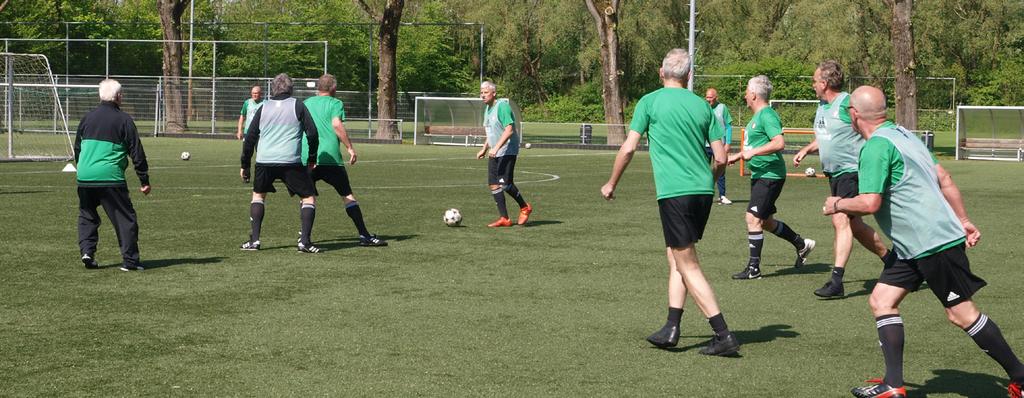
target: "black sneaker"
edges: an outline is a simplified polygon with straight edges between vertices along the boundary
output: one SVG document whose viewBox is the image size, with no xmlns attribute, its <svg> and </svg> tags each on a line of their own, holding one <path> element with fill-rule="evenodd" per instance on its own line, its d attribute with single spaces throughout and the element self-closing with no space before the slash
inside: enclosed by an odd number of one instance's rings
<svg viewBox="0 0 1024 398">
<path fill-rule="evenodd" d="M 247 241 L 242 244 L 240 248 L 244 251 L 255 251 L 260 250 L 261 243 L 258 239 L 257 241 Z"/>
<path fill-rule="evenodd" d="M 733 333 L 731 332 L 724 337 L 715 336 L 710 340 L 709 344 L 701 349 L 700 353 L 705 355 L 726 356 L 735 355 L 738 351 L 740 347 L 740 343 Z"/>
<path fill-rule="evenodd" d="M 388 246 L 387 241 L 380 239 L 375 235 L 372 234 L 368 236 L 360 235 L 359 240 L 359 246 L 370 247 L 379 247 Z"/>
<path fill-rule="evenodd" d="M 646 340 L 656 347 L 663 348 L 673 347 L 678 344 L 679 334 L 679 326 L 673 326 L 665 325 L 660 330 L 649 336 L 648 336 Z"/>
<path fill-rule="evenodd" d="M 143 271 L 144 269 L 145 268 L 140 265 L 136 264 L 137 265 L 122 265 L 119 269 L 122 271 L 128 272 L 133 271 Z"/>
<path fill-rule="evenodd" d="M 310 243 L 309 245 L 304 245 L 304 244 L 300 242 L 297 246 L 297 250 L 298 252 L 307 253 L 318 253 L 322 250 L 321 249 L 315 246 Z"/>
<path fill-rule="evenodd" d="M 81 258 L 82 263 L 84 264 L 85 268 L 90 269 L 96 269 L 100 268 L 98 263 L 92 256 L 88 254 L 84 254 Z"/>
<path fill-rule="evenodd" d="M 744 270 L 739 273 L 732 275 L 732 279 L 740 280 L 755 279 L 761 279 L 761 273 L 759 267 L 747 266 Z"/>
<path fill-rule="evenodd" d="M 844 288 L 842 284 L 836 284 L 829 280 L 823 287 L 816 290 L 814 292 L 815 295 L 822 298 L 840 298 L 844 296 Z"/>
<path fill-rule="evenodd" d="M 798 268 L 805 265 L 808 256 L 815 247 L 816 245 L 816 241 L 809 239 L 804 238 L 804 248 L 796 251 L 797 257 L 793 266 Z"/>
<path fill-rule="evenodd" d="M 862 398 L 905 398 L 907 394 L 904 387 L 893 387 L 886 384 L 881 380 L 876 379 L 874 380 L 868 380 L 869 383 L 878 383 L 867 386 L 854 388 L 850 391 L 855 397 Z"/>
</svg>

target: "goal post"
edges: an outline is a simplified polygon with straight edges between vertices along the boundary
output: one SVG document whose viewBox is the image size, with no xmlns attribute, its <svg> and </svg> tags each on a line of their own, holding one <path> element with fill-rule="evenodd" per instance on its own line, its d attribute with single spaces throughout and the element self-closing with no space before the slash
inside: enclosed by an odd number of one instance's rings
<svg viewBox="0 0 1024 398">
<path fill-rule="evenodd" d="M 1024 161 L 1024 106 L 958 106 L 956 113 L 956 159 L 1020 161 Z"/>
<path fill-rule="evenodd" d="M 483 145 L 486 139 L 486 132 L 483 126 L 484 103 L 482 99 L 471 97 L 438 97 L 420 96 L 415 98 L 414 110 L 413 136 L 415 145 L 439 145 L 478 146 Z M 512 101 L 505 98 L 501 98 L 508 101 L 512 109 L 516 131 L 522 133 L 522 120 L 520 108 Z"/>
<path fill-rule="evenodd" d="M 40 54 L 0 53 L 0 134 L 3 138 L 0 142 L 0 161 L 65 161 L 73 158 L 72 143 L 68 121 L 58 88 L 47 58 Z"/>
</svg>

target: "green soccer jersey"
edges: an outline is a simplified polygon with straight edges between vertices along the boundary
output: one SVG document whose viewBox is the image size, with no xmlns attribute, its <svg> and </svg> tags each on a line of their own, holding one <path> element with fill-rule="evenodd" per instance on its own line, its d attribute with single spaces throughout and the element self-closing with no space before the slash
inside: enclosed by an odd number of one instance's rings
<svg viewBox="0 0 1024 398">
<path fill-rule="evenodd" d="M 718 123 L 724 134 L 722 140 L 725 145 L 730 145 L 732 140 L 732 120 L 729 108 L 724 104 L 719 102 L 712 109 Z"/>
<path fill-rule="evenodd" d="M 779 117 L 775 110 L 767 105 L 754 115 L 746 126 L 743 145 L 744 151 L 767 145 L 775 137 L 783 134 L 781 122 Z M 746 163 L 751 173 L 753 179 L 765 179 L 784 180 L 786 176 L 786 169 L 785 162 L 780 151 L 771 154 L 754 156 Z"/>
<path fill-rule="evenodd" d="M 505 128 L 511 124 L 513 127 L 513 132 L 502 148 L 497 151 L 496 157 L 508 156 L 514 156 L 519 154 L 520 137 L 519 133 L 516 129 L 514 117 L 511 107 L 507 99 L 497 99 L 492 106 L 485 106 L 484 115 L 484 125 L 486 133 L 488 145 L 492 148 L 496 147 Z"/>
<path fill-rule="evenodd" d="M 317 96 L 307 98 L 304 102 L 317 127 L 319 140 L 318 153 L 316 161 L 317 165 L 345 166 L 340 150 L 340 141 L 336 134 L 332 124 L 335 117 L 344 122 L 345 116 L 342 101 L 330 96 Z M 308 145 L 307 138 L 303 136 L 302 144 L 303 164 L 308 164 Z"/>
<path fill-rule="evenodd" d="M 240 112 L 240 115 L 244 116 L 245 118 L 243 134 L 247 134 L 248 131 L 253 118 L 256 112 L 263 104 L 261 101 L 257 101 L 250 98 L 244 102 Z"/>
<path fill-rule="evenodd" d="M 817 108 L 814 125 L 815 137 L 819 147 L 819 153 L 824 171 L 833 177 L 848 173 L 857 171 L 858 156 L 864 143 L 863 137 L 853 130 L 849 113 L 849 94 L 842 92 L 830 103 L 824 102 Z"/>
<path fill-rule="evenodd" d="M 965 236 L 961 225 L 942 194 L 934 168 L 937 162 L 920 140 L 913 134 L 891 122 L 886 122 L 878 128 L 862 149 L 859 162 L 859 193 L 864 194 L 882 194 L 883 202 L 875 217 L 882 231 L 892 239 L 897 253 L 901 259 L 914 259 L 932 255 L 964 242 Z"/>
<path fill-rule="evenodd" d="M 721 139 L 723 134 L 720 124 L 716 120 L 708 103 L 687 89 L 679 88 L 662 88 L 646 95 L 637 103 L 630 126 L 630 130 L 647 135 L 658 200 L 685 195 L 713 194 L 712 176 L 708 159 L 705 150 L 705 143 Z"/>
</svg>

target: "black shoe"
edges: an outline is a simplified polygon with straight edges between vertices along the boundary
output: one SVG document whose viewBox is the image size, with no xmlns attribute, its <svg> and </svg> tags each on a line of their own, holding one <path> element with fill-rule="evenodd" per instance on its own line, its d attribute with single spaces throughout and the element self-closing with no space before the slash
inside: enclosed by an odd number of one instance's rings
<svg viewBox="0 0 1024 398">
<path fill-rule="evenodd" d="M 816 241 L 809 239 L 803 239 L 804 243 L 804 248 L 796 251 L 797 257 L 793 266 L 798 268 L 805 265 L 808 256 L 815 247 L 816 245 Z"/>
<path fill-rule="evenodd" d="M 96 269 L 100 268 L 98 263 L 92 256 L 88 254 L 84 254 L 81 258 L 82 263 L 84 264 L 85 268 L 90 269 Z"/>
<path fill-rule="evenodd" d="M 710 341 L 709 344 L 701 349 L 700 353 L 705 355 L 724 356 L 728 356 L 735 355 L 738 351 L 740 347 L 740 343 L 733 333 L 729 332 L 725 337 L 714 336 Z"/>
<path fill-rule="evenodd" d="M 744 270 L 739 273 L 732 275 L 732 278 L 738 280 L 757 279 L 761 279 L 761 273 L 759 267 L 755 267 L 748 265 Z"/>
<path fill-rule="evenodd" d="M 375 235 L 372 234 L 367 236 L 360 235 L 359 242 L 359 246 L 370 247 L 379 247 L 388 246 L 387 241 L 380 239 Z"/>
<path fill-rule="evenodd" d="M 137 265 L 122 265 L 119 269 L 122 271 L 128 272 L 133 271 L 143 271 L 144 269 L 145 268 L 140 265 L 136 264 Z"/>
<path fill-rule="evenodd" d="M 257 241 L 248 241 L 244 242 L 241 246 L 241 250 L 246 251 L 255 251 L 260 250 L 261 243 L 258 239 Z"/>
<path fill-rule="evenodd" d="M 822 298 L 840 298 L 844 296 L 844 286 L 840 283 L 836 284 L 829 280 L 823 287 L 816 290 L 814 292 L 815 295 Z"/>
<path fill-rule="evenodd" d="M 678 343 L 679 335 L 680 335 L 678 326 L 672 326 L 666 325 L 654 334 L 648 336 L 646 340 L 656 347 L 662 348 L 675 347 Z"/>
<path fill-rule="evenodd" d="M 905 398 L 907 394 L 904 387 L 893 387 L 886 384 L 881 380 L 869 380 L 870 383 L 879 383 L 867 386 L 854 388 L 850 391 L 854 396 L 860 398 Z"/>
<path fill-rule="evenodd" d="M 322 250 L 311 243 L 309 245 L 305 245 L 300 242 L 297 247 L 297 251 L 299 252 L 306 253 L 318 253 Z"/>
</svg>

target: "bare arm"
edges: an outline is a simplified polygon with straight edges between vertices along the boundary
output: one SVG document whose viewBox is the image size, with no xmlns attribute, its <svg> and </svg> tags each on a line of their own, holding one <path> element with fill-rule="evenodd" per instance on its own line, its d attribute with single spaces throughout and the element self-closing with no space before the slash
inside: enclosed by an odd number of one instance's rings
<svg viewBox="0 0 1024 398">
<path fill-rule="evenodd" d="M 853 216 L 862 216 L 872 214 L 878 211 L 881 206 L 882 200 L 881 194 L 875 193 L 865 193 L 852 198 L 842 198 L 833 196 L 827 198 L 823 207 L 823 214 L 830 215 L 837 213 L 844 213 Z"/>
<path fill-rule="evenodd" d="M 967 239 L 967 246 L 972 247 L 976 245 L 980 239 L 981 234 L 977 227 L 972 224 L 967 215 L 965 205 L 964 207 L 962 196 L 957 186 L 952 179 L 951 175 L 940 165 L 936 164 L 935 169 L 937 173 L 939 185 L 945 199 L 949 204 L 964 228 Z"/>
<path fill-rule="evenodd" d="M 631 130 L 617 153 L 614 163 L 612 173 L 607 183 L 601 189 L 602 196 L 607 200 L 614 200 L 614 191 L 623 173 L 630 163 L 639 143 L 641 137 L 640 133 Z M 716 162 L 720 153 L 716 152 Z M 721 151 L 721 143 L 718 147 Z"/>
<path fill-rule="evenodd" d="M 736 154 L 729 156 L 728 161 L 730 164 L 734 163 L 740 159 L 749 160 L 753 157 L 771 154 L 783 150 L 785 146 L 784 135 L 780 134 L 772 138 L 769 143 L 758 147 L 747 150 L 743 150 Z"/>
<path fill-rule="evenodd" d="M 357 155 L 347 133 L 343 123 L 339 118 L 335 117 L 332 121 L 332 126 L 336 135 L 347 150 L 349 157 L 349 164 L 354 165 L 357 160 Z"/>
<path fill-rule="evenodd" d="M 727 159 L 728 145 L 722 143 L 722 141 L 716 140 L 710 144 L 713 154 L 712 170 L 713 176 L 713 181 L 717 181 L 724 173 L 727 165 Z"/>
<path fill-rule="evenodd" d="M 800 149 L 793 159 L 794 166 L 799 166 L 803 159 L 810 153 L 817 153 L 819 148 L 816 138 L 812 142 Z"/>
<path fill-rule="evenodd" d="M 236 138 L 240 140 L 241 140 L 243 136 L 245 117 L 244 115 L 240 115 L 238 120 Z"/>
</svg>

